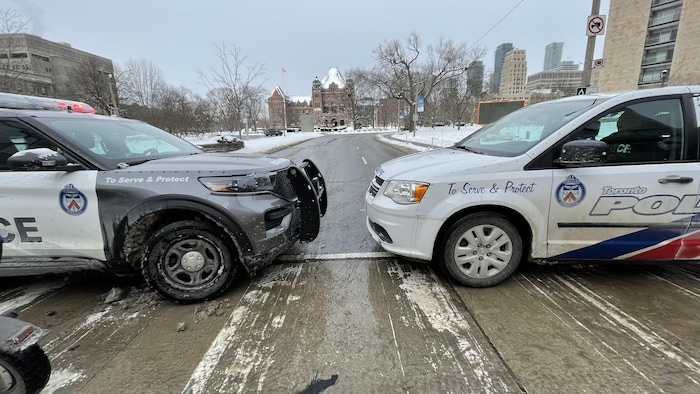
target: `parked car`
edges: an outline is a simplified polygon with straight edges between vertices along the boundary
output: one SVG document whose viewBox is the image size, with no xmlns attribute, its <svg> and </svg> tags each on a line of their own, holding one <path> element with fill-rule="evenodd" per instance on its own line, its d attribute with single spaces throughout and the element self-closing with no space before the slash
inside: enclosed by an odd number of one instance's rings
<svg viewBox="0 0 700 394">
<path fill-rule="evenodd" d="M 387 251 L 413 259 L 435 262 L 455 280 L 464 285 L 478 287 L 493 286 L 507 279 L 523 261 L 570 262 L 641 261 L 662 262 L 678 260 L 700 260 L 696 231 L 700 208 L 700 86 L 682 87 L 678 86 L 617 93 L 583 95 L 539 103 L 515 111 L 486 126 L 449 148 L 404 156 L 379 165 L 366 195 L 367 228 L 375 240 Z"/>
<path fill-rule="evenodd" d="M 283 135 L 283 134 L 282 130 L 278 129 L 270 128 L 272 129 L 266 129 L 264 134 L 266 135 L 264 136 L 279 136 Z"/>
<path fill-rule="evenodd" d="M 209 153 L 167 132 L 140 121 L 75 112 L 35 105 L 6 94 L 0 94 L 0 229 L 5 240 L 0 276 L 13 276 L 63 272 L 84 269 L 99 269 L 116 273 L 140 273 L 148 284 L 163 296 L 177 302 L 193 302 L 217 297 L 239 276 L 258 272 L 298 241 L 312 241 L 317 235 L 328 203 L 324 177 L 312 161 L 304 160 L 297 164 L 285 158 L 231 152 Z"/>
</svg>

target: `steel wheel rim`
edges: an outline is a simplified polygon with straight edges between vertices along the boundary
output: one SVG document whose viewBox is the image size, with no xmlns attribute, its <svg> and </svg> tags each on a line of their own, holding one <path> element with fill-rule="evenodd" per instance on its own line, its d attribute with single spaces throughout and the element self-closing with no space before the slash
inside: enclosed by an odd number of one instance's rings
<svg viewBox="0 0 700 394">
<path fill-rule="evenodd" d="M 7 392 L 11 390 L 17 384 L 11 372 L 0 362 L 0 392 Z"/>
<path fill-rule="evenodd" d="M 193 238 L 177 240 L 169 245 L 162 261 L 165 279 L 172 284 L 182 288 L 193 288 L 200 287 L 209 283 L 217 278 L 223 265 L 223 258 L 221 252 L 217 246 L 206 239 Z M 197 263 L 192 263 L 194 259 Z"/>
</svg>

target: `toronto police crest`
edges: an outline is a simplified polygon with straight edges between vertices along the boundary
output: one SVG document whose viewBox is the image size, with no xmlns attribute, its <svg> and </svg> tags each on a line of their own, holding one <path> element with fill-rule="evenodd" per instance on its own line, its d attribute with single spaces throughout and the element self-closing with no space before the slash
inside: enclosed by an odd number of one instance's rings
<svg viewBox="0 0 700 394">
<path fill-rule="evenodd" d="M 87 206 L 87 200 L 86 196 L 71 184 L 67 184 L 61 191 L 59 197 L 59 203 L 65 212 L 71 215 L 79 215 L 83 213 Z"/>
<path fill-rule="evenodd" d="M 557 200 L 560 205 L 566 207 L 572 207 L 577 205 L 582 201 L 585 196 L 585 186 L 575 176 L 569 175 L 558 187 L 555 194 Z"/>
</svg>

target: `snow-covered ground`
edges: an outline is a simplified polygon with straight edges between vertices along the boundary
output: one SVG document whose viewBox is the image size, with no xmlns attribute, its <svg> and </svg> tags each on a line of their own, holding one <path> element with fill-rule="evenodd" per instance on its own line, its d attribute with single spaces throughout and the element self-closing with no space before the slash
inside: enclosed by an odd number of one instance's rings
<svg viewBox="0 0 700 394">
<path fill-rule="evenodd" d="M 373 133 L 393 144 L 406 147 L 418 151 L 423 151 L 452 145 L 480 128 L 482 126 L 465 126 L 459 127 L 442 126 L 433 128 L 418 128 L 415 133 L 404 131 L 399 132 L 395 130 L 370 130 L 366 129 L 355 131 L 341 132 L 341 134 Z M 280 148 L 302 142 L 309 139 L 323 137 L 327 133 L 311 132 L 299 132 L 295 133 L 286 133 L 286 135 L 265 137 L 258 134 L 254 139 L 245 134 L 233 133 L 215 133 L 201 137 L 186 137 L 187 140 L 197 145 L 214 144 L 223 136 L 238 138 L 242 135 L 245 147 L 237 152 L 252 153 L 259 153 L 273 151 Z"/>
</svg>

